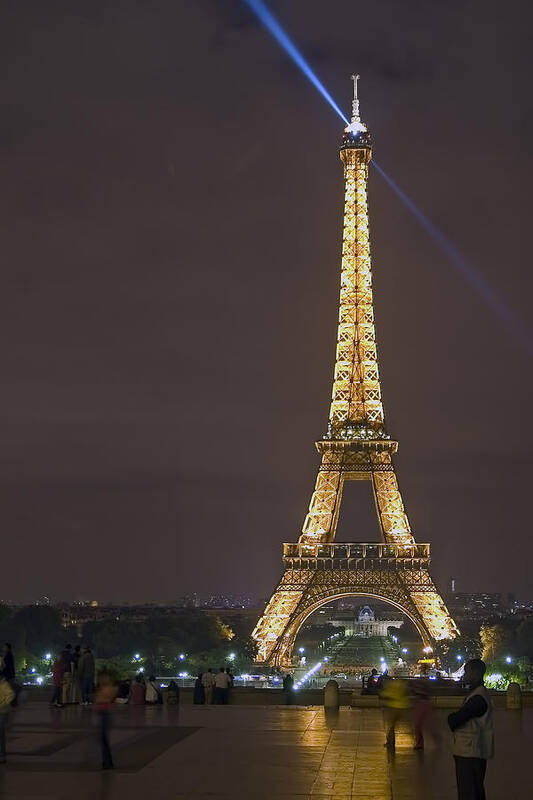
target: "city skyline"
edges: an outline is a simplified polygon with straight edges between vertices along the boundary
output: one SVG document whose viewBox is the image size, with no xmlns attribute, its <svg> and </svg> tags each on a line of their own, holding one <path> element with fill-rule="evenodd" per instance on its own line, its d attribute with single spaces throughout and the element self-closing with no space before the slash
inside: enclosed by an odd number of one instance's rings
<svg viewBox="0 0 533 800">
<path fill-rule="evenodd" d="M 298 537 L 318 462 L 313 443 L 323 430 L 329 401 L 337 297 L 342 183 L 336 148 L 342 130 L 336 118 L 240 4 L 204 2 L 184 10 L 167 3 L 111 18 L 98 9 L 63 18 L 60 9 L 32 4 L 13 15 L 15 45 L 2 56 L 17 65 L 4 80 L 11 112 L 0 152 L 8 282 L 4 316 L 1 485 L 7 571 L 1 591 L 8 597 L 43 595 L 154 599 L 212 590 L 266 596 L 281 574 L 280 544 Z M 533 470 L 529 453 L 529 397 L 532 391 L 531 359 L 462 279 L 375 173 L 369 185 L 378 347 L 389 432 L 401 444 L 396 463 L 415 538 L 431 542 L 435 575 L 441 587 L 452 573 L 464 591 L 510 591 L 527 598 L 531 544 L 526 493 Z M 380 21 L 380 10 L 342 4 L 350 35 L 312 6 L 280 3 L 280 13 L 348 113 L 350 73 L 361 72 L 364 115 L 372 127 L 377 159 L 463 250 L 519 318 L 530 322 L 529 286 L 525 247 L 531 121 L 526 71 L 521 72 L 526 36 L 498 14 L 499 5 L 483 5 L 484 35 L 452 9 L 434 9 L 426 21 L 432 43 L 409 30 L 420 10 L 411 3 Z M 363 486 L 349 486 L 356 492 L 340 522 L 338 540 L 378 540 L 378 529 Z M 187 31 L 176 50 L 170 30 Z M 35 18 L 41 40 L 30 33 Z"/>
</svg>

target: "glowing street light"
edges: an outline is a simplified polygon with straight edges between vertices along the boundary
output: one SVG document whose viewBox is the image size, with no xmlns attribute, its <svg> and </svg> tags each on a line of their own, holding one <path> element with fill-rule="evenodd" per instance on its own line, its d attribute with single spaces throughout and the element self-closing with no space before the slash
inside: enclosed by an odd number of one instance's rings
<svg viewBox="0 0 533 800">
<path fill-rule="evenodd" d="M 185 659 L 185 655 L 182 653 L 183 654 L 179 654 L 179 660 L 182 661 Z"/>
<path fill-rule="evenodd" d="M 402 653 L 406 654 L 408 653 L 408 649 L 406 648 L 402 648 Z"/>
<path fill-rule="evenodd" d="M 134 655 L 134 660 L 138 661 L 140 659 L 140 655 L 141 654 L 137 653 L 135 654 Z"/>
<path fill-rule="evenodd" d="M 44 657 L 46 659 L 44 660 L 50 661 L 51 659 L 51 653 L 49 652 L 47 652 Z"/>
<path fill-rule="evenodd" d="M 228 655 L 228 659 L 232 661 L 235 659 L 235 653 L 233 652 Z"/>
<path fill-rule="evenodd" d="M 305 648 L 304 647 L 300 647 L 299 649 L 299 653 L 303 653 L 305 652 Z"/>
<path fill-rule="evenodd" d="M 512 657 L 508 656 L 507 655 L 506 659 L 505 659 L 508 664 L 512 663 Z"/>
<path fill-rule="evenodd" d="M 457 654 L 457 659 L 458 661 L 462 661 L 463 660 L 463 656 L 459 654 L 458 656 Z"/>
</svg>

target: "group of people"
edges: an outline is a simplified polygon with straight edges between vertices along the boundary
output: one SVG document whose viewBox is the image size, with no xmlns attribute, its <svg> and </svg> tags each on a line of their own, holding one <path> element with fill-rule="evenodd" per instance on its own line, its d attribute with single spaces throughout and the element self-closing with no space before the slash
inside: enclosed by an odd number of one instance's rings
<svg viewBox="0 0 533 800">
<path fill-rule="evenodd" d="M 94 656 L 89 646 L 82 647 L 78 644 L 74 649 L 68 643 L 63 650 L 55 656 L 52 666 L 52 678 L 54 689 L 51 704 L 59 708 L 66 704 L 78 703 L 89 704 L 92 700 L 95 684 L 95 661 Z"/>
<path fill-rule="evenodd" d="M 193 699 L 193 704 L 228 704 L 230 696 L 230 691 L 234 684 L 234 677 L 229 668 L 220 667 L 218 672 L 213 672 L 212 668 L 208 668 L 205 672 L 199 674 L 195 681 Z"/>
<path fill-rule="evenodd" d="M 484 783 L 487 762 L 494 754 L 493 710 L 490 695 L 484 685 L 485 663 L 479 659 L 472 659 L 464 665 L 464 682 L 468 687 L 469 693 L 460 709 L 448 715 L 447 724 L 452 733 L 452 749 L 455 763 L 458 800 L 485 800 Z M 412 701 L 415 738 L 415 749 L 423 750 L 425 733 L 429 733 L 438 745 L 441 735 L 432 712 L 432 706 L 427 686 L 423 680 L 412 681 L 413 690 L 410 695 L 406 680 L 386 678 L 381 681 L 380 697 L 385 707 L 386 746 L 391 749 L 395 748 L 396 727 L 405 717 Z"/>
</svg>

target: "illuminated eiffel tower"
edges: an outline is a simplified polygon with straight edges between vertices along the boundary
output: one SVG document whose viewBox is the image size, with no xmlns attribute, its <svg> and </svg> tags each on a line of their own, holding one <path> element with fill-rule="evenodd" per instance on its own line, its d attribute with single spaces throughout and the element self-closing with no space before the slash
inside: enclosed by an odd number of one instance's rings
<svg viewBox="0 0 533 800">
<path fill-rule="evenodd" d="M 290 664 L 296 635 L 306 618 L 324 603 L 350 595 L 368 596 L 388 602 L 406 614 L 418 629 L 427 654 L 432 652 L 437 642 L 456 637 L 458 631 L 429 574 L 430 544 L 415 543 L 400 494 L 392 460 L 398 446 L 386 432 L 379 377 L 374 320 L 367 195 L 368 164 L 371 158 L 371 136 L 360 118 L 357 91 L 358 76 L 352 76 L 354 87 L 351 122 L 344 132 L 339 154 L 344 166 L 345 197 L 338 333 L 331 405 L 327 433 L 315 444 L 322 457 L 314 490 L 298 543 L 283 544 L 284 573 L 252 634 L 258 648 L 256 661 L 280 666 Z M 372 483 L 382 543 L 334 543 L 344 482 L 348 480 L 368 480 Z"/>
</svg>

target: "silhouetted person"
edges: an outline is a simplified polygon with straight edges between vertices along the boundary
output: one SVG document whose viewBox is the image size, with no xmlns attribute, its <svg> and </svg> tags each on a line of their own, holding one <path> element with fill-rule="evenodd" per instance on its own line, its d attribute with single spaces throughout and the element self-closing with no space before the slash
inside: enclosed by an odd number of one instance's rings
<svg viewBox="0 0 533 800">
<path fill-rule="evenodd" d="M 95 660 L 90 648 L 86 645 L 79 659 L 77 673 L 81 688 L 82 703 L 86 704 L 90 703 L 94 687 L 95 673 Z"/>
<path fill-rule="evenodd" d="M 202 681 L 202 673 L 200 673 L 196 679 L 194 686 L 193 701 L 194 704 L 205 704 L 206 700 L 205 691 Z"/>
<path fill-rule="evenodd" d="M 377 670 L 378 669 L 373 668 L 370 675 L 367 679 L 366 684 L 366 693 L 372 694 L 376 694 L 380 691 L 382 684 L 382 679 Z"/>
<path fill-rule="evenodd" d="M 1 672 L 2 676 L 11 684 L 15 679 L 15 670 L 14 657 L 11 644 L 6 642 L 3 649 L 3 664 Z"/>
<path fill-rule="evenodd" d="M 461 708 L 448 716 L 448 724 L 453 733 L 453 743 L 452 750 L 455 761 L 458 796 L 459 800 L 485 800 L 484 782 L 487 760 L 494 755 L 494 736 L 491 698 L 483 682 L 486 666 L 481 659 L 472 659 L 465 664 L 464 679 L 470 691 Z"/>
<path fill-rule="evenodd" d="M 231 678 L 225 670 L 224 667 L 220 667 L 219 671 L 215 676 L 215 703 L 220 704 L 228 704 L 229 690 L 231 684 Z"/>
<path fill-rule="evenodd" d="M 11 643 L 6 642 L 3 649 L 3 654 L 0 662 L 2 666 L 0 673 L 10 685 L 14 695 L 13 699 L 11 703 L 13 707 L 17 705 L 17 699 L 20 688 L 15 679 L 15 665 L 14 656 Z"/>
<path fill-rule="evenodd" d="M 64 704 L 70 702 L 70 694 L 72 678 L 72 673 L 74 656 L 71 645 L 67 644 L 63 650 L 61 656 L 63 664 L 63 677 L 62 681 L 63 689 L 61 698 L 61 702 Z"/>
<path fill-rule="evenodd" d="M 56 656 L 52 666 L 52 677 L 54 689 L 51 701 L 51 705 L 54 705 L 59 708 L 63 705 L 62 701 L 63 681 L 65 672 L 64 665 L 64 661 L 61 654 L 56 655 Z"/>
<path fill-rule="evenodd" d="M 175 681 L 171 680 L 169 684 L 167 690 L 167 698 L 166 696 L 167 705 L 179 705 L 179 688 Z"/>
<path fill-rule="evenodd" d="M 15 692 L 6 678 L 0 674 L 0 764 L 6 763 L 6 733 L 11 707 L 15 697 Z"/>
<path fill-rule="evenodd" d="M 144 682 L 141 676 L 137 675 L 132 683 L 131 690 L 130 689 L 131 703 L 134 705 L 144 705 L 145 701 L 145 696 L 146 690 Z"/>
<path fill-rule="evenodd" d="M 294 694 L 293 694 L 294 680 L 291 674 L 287 673 L 283 679 L 283 690 L 285 694 L 285 701 L 288 705 L 292 704 L 293 700 Z"/>
<path fill-rule="evenodd" d="M 81 646 L 77 644 L 72 655 L 71 666 L 71 681 L 69 702 L 76 704 L 80 703 L 82 699 L 81 690 L 81 685 L 79 677 L 79 663 L 81 656 Z"/>
<path fill-rule="evenodd" d="M 115 681 L 109 673 L 105 672 L 101 672 L 98 677 L 98 682 L 95 695 L 95 699 L 97 710 L 99 717 L 99 732 L 102 760 L 102 769 L 113 769 L 113 761 L 109 739 L 109 735 L 111 723 L 111 709 L 117 693 L 117 687 Z"/>
</svg>

